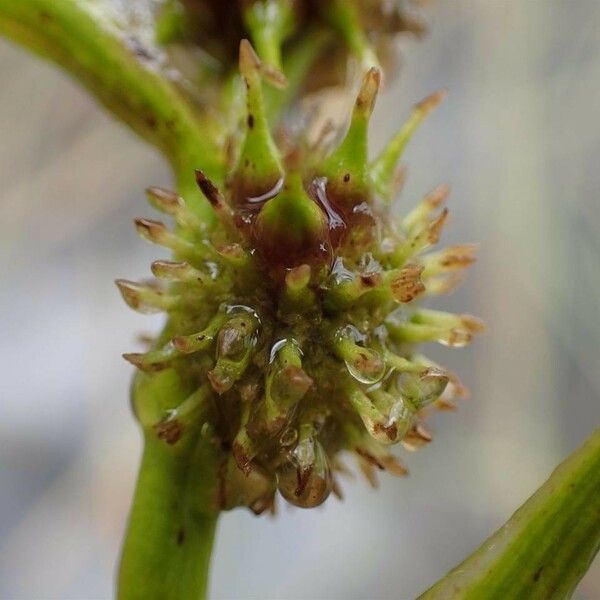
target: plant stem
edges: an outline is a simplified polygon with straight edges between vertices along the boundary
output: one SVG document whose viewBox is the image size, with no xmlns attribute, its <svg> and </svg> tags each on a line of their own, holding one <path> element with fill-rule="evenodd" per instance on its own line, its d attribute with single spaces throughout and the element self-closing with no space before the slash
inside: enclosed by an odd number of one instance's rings
<svg viewBox="0 0 600 600">
<path fill-rule="evenodd" d="M 206 597 L 211 552 L 218 515 L 209 492 L 214 489 L 215 463 L 210 444 L 202 436 L 187 440 L 182 447 L 168 445 L 151 433 L 145 436 L 144 451 L 122 554 L 118 580 L 118 600 L 136 600 L 201 599 Z"/>
<path fill-rule="evenodd" d="M 483 599 L 487 600 L 512 598 L 543 599 L 568 598 L 589 567 L 600 546 L 600 429 L 597 429 L 578 450 L 558 466 L 546 483 L 496 532 L 472 555 L 421 596 L 419 600 L 464 599 Z"/>
<path fill-rule="evenodd" d="M 210 431 L 202 428 L 206 415 L 207 405 L 200 389 L 194 395 L 173 368 L 155 373 L 136 373 L 132 388 L 132 406 L 144 433 L 144 450 L 123 548 L 118 576 L 117 595 L 118 600 L 198 600 L 206 597 L 208 572 L 215 529 L 219 512 L 216 505 L 218 463 L 217 454 Z M 171 417 L 171 423 L 179 426 L 179 434 L 175 444 L 169 444 L 157 436 L 156 425 L 166 417 Z M 181 412 L 187 398 L 188 410 Z M 196 401 L 190 406 L 190 400 L 195 397 Z"/>
<path fill-rule="evenodd" d="M 85 86 L 112 112 L 144 138 L 162 150 L 177 174 L 189 171 L 189 178 L 193 178 L 193 168 L 200 168 L 211 178 L 219 182 L 223 175 L 223 158 L 216 142 L 218 134 L 203 108 L 183 91 L 187 82 L 181 75 L 176 76 L 162 49 L 155 43 L 154 21 L 138 18 L 143 8 L 151 16 L 152 3 L 140 0 L 133 7 L 110 0 L 0 0 L 0 33 L 63 67 Z M 206 203 L 197 190 L 190 185 L 186 200 L 206 218 L 209 213 Z"/>
</svg>

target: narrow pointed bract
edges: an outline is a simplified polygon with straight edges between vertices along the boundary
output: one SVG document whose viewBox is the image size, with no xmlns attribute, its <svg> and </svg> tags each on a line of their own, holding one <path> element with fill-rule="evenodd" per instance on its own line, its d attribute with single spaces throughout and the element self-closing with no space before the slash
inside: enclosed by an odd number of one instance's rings
<svg viewBox="0 0 600 600">
<path fill-rule="evenodd" d="M 446 94 L 443 89 L 429 96 L 416 105 L 411 115 L 397 134 L 388 143 L 381 153 L 370 165 L 370 173 L 377 191 L 384 197 L 389 198 L 390 190 L 398 163 L 406 145 L 418 127 L 431 111 L 440 104 Z"/>
<path fill-rule="evenodd" d="M 381 80 L 381 71 L 376 68 L 371 68 L 364 77 L 354 106 L 348 131 L 340 144 L 330 155 L 320 170 L 321 174 L 328 178 L 330 184 L 337 190 L 348 187 L 355 193 L 365 193 L 368 189 L 370 183 L 366 169 L 368 161 L 368 127 L 370 118 L 373 111 Z"/>
<path fill-rule="evenodd" d="M 283 165 L 273 138 L 270 131 L 265 109 L 262 88 L 262 64 L 248 40 L 242 40 L 240 44 L 239 59 L 240 71 L 245 82 L 247 111 L 246 116 L 246 130 L 235 174 L 236 181 L 240 189 L 238 193 L 246 197 L 236 199 L 238 204 L 246 202 L 248 198 L 257 197 L 273 188 L 283 176 Z"/>
</svg>

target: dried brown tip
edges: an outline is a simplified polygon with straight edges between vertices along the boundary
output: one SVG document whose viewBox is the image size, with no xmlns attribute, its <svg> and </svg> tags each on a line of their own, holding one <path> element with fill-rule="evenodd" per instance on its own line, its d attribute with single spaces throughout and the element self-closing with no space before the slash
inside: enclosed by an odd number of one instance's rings
<svg viewBox="0 0 600 600">
<path fill-rule="evenodd" d="M 370 116 L 373 110 L 381 82 L 381 72 L 377 67 L 372 67 L 366 74 L 362 82 L 356 101 L 356 109 L 367 116 Z"/>
<path fill-rule="evenodd" d="M 140 308 L 142 304 L 142 300 L 140 296 L 142 286 L 136 282 L 134 282 L 122 279 L 118 279 L 114 281 L 127 305 L 135 310 Z"/>
<path fill-rule="evenodd" d="M 466 314 L 460 315 L 461 323 L 465 329 L 471 333 L 475 334 L 479 334 L 485 331 L 485 326 L 484 321 L 474 316 Z"/>
<path fill-rule="evenodd" d="M 428 242 L 432 245 L 437 244 L 439 240 L 444 226 L 447 220 L 449 211 L 446 206 L 433 222 L 429 225 L 427 235 Z"/>
<path fill-rule="evenodd" d="M 473 244 L 465 244 L 463 245 L 458 245 L 446 248 L 443 252 L 439 264 L 447 270 L 462 269 L 467 267 L 475 262 L 476 260 L 475 254 L 478 248 Z"/>
<path fill-rule="evenodd" d="M 403 447 L 410 451 L 416 451 L 433 440 L 432 434 L 421 422 L 412 427 L 403 439 L 402 442 Z"/>
<path fill-rule="evenodd" d="M 451 191 L 451 187 L 447 184 L 443 184 L 438 186 L 428 193 L 424 198 L 423 202 L 433 209 L 438 207 L 442 205 L 447 199 Z"/>
<path fill-rule="evenodd" d="M 378 488 L 379 483 L 376 472 L 372 464 L 360 456 L 358 458 L 358 464 L 361 471 L 363 475 L 366 479 L 370 486 L 375 489 Z"/>
<path fill-rule="evenodd" d="M 155 277 L 160 279 L 175 280 L 181 279 L 190 271 L 190 266 L 188 263 L 180 261 L 160 260 L 156 260 L 151 265 L 151 271 Z"/>
<path fill-rule="evenodd" d="M 139 332 L 135 337 L 136 342 L 144 346 L 149 347 L 154 343 L 154 337 L 152 334 L 145 332 Z"/>
<path fill-rule="evenodd" d="M 396 170 L 393 177 L 391 189 L 391 196 L 394 197 L 399 195 L 406 181 L 408 171 L 405 165 L 400 165 Z"/>
<path fill-rule="evenodd" d="M 152 205 L 166 213 L 172 215 L 183 205 L 183 200 L 179 195 L 172 191 L 157 186 L 153 186 L 146 189 L 146 193 Z"/>
<path fill-rule="evenodd" d="M 381 459 L 364 449 L 360 447 L 357 447 L 353 449 L 359 456 L 373 466 L 380 470 L 384 470 L 385 467 Z"/>
<path fill-rule="evenodd" d="M 339 483 L 335 477 L 333 477 L 332 482 L 332 493 L 339 499 L 337 500 L 343 501 L 344 497 L 342 489 Z"/>
<path fill-rule="evenodd" d="M 245 75 L 251 72 L 259 69 L 261 63 L 260 59 L 254 50 L 249 40 L 243 38 L 240 42 L 239 51 L 239 69 L 242 74 Z"/>
<path fill-rule="evenodd" d="M 449 384 L 441 398 L 468 400 L 471 396 L 471 392 L 454 372 L 450 371 L 445 371 L 449 377 Z"/>
<path fill-rule="evenodd" d="M 435 108 L 444 100 L 447 95 L 447 90 L 441 89 L 431 94 L 425 98 L 415 105 L 415 108 L 421 112 L 422 112 L 424 118 L 428 114 Z"/>
<path fill-rule="evenodd" d="M 395 457 L 392 455 L 386 455 L 381 458 L 381 462 L 385 470 L 395 476 L 400 477 L 406 477 L 409 473 L 408 469 Z"/>
<path fill-rule="evenodd" d="M 151 240 L 156 241 L 160 239 L 162 235 L 167 229 L 165 225 L 161 222 L 149 219 L 141 218 L 137 218 L 133 221 L 138 232 L 141 236 Z"/>
<path fill-rule="evenodd" d="M 141 368 L 144 353 L 125 353 L 121 355 L 126 361 L 139 368 Z"/>
<path fill-rule="evenodd" d="M 248 39 L 240 40 L 239 55 L 239 70 L 244 77 L 249 77 L 253 72 L 259 73 L 270 83 L 276 87 L 281 88 L 285 88 L 287 84 L 287 80 L 283 73 L 270 65 L 263 64 Z"/>
</svg>

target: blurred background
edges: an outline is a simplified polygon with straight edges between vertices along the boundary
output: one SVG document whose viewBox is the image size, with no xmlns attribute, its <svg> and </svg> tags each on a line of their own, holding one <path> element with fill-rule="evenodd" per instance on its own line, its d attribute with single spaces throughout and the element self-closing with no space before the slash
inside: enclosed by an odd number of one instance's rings
<svg viewBox="0 0 600 600">
<path fill-rule="evenodd" d="M 480 259 L 464 285 L 443 306 L 484 317 L 489 332 L 465 350 L 435 349 L 434 356 L 459 372 L 472 391 L 472 400 L 463 402 L 458 412 L 434 417 L 435 442 L 416 455 L 404 456 L 412 475 L 402 481 L 385 475 L 377 492 L 358 479 L 345 484 L 346 501 L 331 500 L 315 511 L 283 510 L 275 520 L 239 510 L 224 515 L 220 521 L 211 585 L 212 598 L 412 599 L 483 542 L 546 478 L 554 467 L 600 423 L 600 268 L 600 3 L 595 0 L 440 0 L 432 10 L 430 36 L 406 47 L 403 71 L 378 102 L 372 141 L 378 147 L 399 125 L 413 103 L 435 89 L 448 86 L 451 96 L 420 130 L 405 155 L 410 175 L 398 207 L 404 211 L 440 181 L 452 184 L 451 221 L 443 241 L 481 243 Z M 0 599 L 87 599 L 112 597 L 115 567 L 140 453 L 140 437 L 129 411 L 127 395 L 132 369 L 119 355 L 138 347 L 137 335 L 160 327 L 160 320 L 134 314 L 122 302 L 112 280 L 145 276 L 158 251 L 135 236 L 131 219 L 152 214 L 142 195 L 147 184 L 170 185 L 170 174 L 159 156 L 104 113 L 66 76 L 6 42 L 0 42 L 0 308 Z M 598 560 L 579 587 L 577 599 L 600 599 L 600 564 Z"/>
</svg>

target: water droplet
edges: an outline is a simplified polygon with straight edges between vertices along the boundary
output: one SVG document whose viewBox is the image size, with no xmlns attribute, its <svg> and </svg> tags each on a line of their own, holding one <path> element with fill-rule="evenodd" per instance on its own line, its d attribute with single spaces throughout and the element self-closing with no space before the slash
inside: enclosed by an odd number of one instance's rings
<svg viewBox="0 0 600 600">
<path fill-rule="evenodd" d="M 261 204 L 275 197 L 281 190 L 283 186 L 284 182 L 284 178 L 282 176 L 271 189 L 264 193 L 257 196 L 251 197 L 247 197 L 246 200 L 247 203 L 254 206 L 258 204 Z"/>
<path fill-rule="evenodd" d="M 385 374 L 386 366 L 380 354 L 374 350 L 357 346 L 356 356 L 351 360 L 346 359 L 344 362 L 351 376 L 358 381 L 364 384 L 371 385 L 376 383 L 382 379 Z"/>
<path fill-rule="evenodd" d="M 419 410 L 439 398 L 444 391 L 448 383 L 449 379 L 448 375 L 440 369 L 434 368 L 428 368 L 421 374 L 405 372 L 398 376 L 397 383 L 400 393 L 412 403 L 415 409 Z"/>
<path fill-rule="evenodd" d="M 325 451 L 319 442 L 312 437 L 308 437 L 301 441 L 289 455 L 285 463 L 277 471 L 277 482 L 278 490 L 285 499 L 293 505 L 305 508 L 311 508 L 322 504 L 328 497 L 332 489 L 333 481 L 330 467 Z"/>
<path fill-rule="evenodd" d="M 293 428 L 287 428 L 283 433 L 280 438 L 279 442 L 282 447 L 287 447 L 292 446 L 296 442 L 298 437 L 298 433 L 297 429 Z"/>
</svg>

